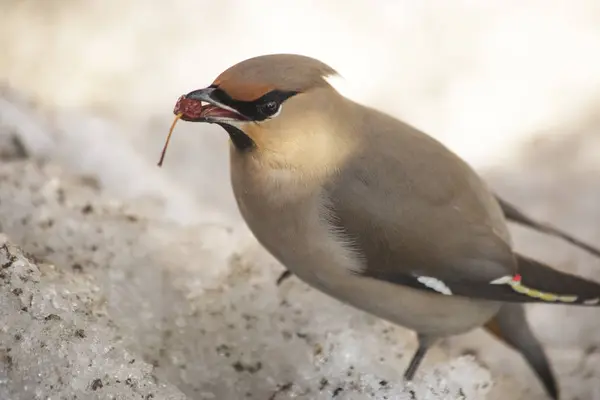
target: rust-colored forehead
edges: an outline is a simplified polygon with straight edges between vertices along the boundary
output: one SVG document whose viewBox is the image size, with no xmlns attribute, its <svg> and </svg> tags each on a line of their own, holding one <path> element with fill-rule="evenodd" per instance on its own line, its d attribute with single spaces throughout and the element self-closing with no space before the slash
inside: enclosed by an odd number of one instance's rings
<svg viewBox="0 0 600 400">
<path fill-rule="evenodd" d="M 242 101 L 252 101 L 277 88 L 274 85 L 264 84 L 253 82 L 239 82 L 234 79 L 224 79 L 220 76 L 212 83 L 225 91 L 228 95 L 234 99 Z"/>
<path fill-rule="evenodd" d="M 227 69 L 216 78 L 212 85 L 218 86 L 234 99 L 244 101 L 253 101 L 273 90 L 301 92 L 327 84 L 323 77 L 337 73 L 330 67 L 315 59 L 303 56 L 288 54 L 276 54 L 252 58 L 241 62 Z"/>
</svg>

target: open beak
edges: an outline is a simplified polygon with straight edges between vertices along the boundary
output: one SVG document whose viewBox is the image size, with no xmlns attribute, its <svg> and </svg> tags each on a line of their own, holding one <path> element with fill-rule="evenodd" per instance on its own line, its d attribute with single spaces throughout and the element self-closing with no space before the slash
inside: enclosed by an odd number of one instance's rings
<svg viewBox="0 0 600 400">
<path fill-rule="evenodd" d="M 174 114 L 182 114 L 181 119 L 186 121 L 230 124 L 241 121 L 245 121 L 249 119 L 229 106 L 223 104 L 211 97 L 212 93 L 216 90 L 212 87 L 195 90 L 181 97 L 177 103 L 174 110 Z"/>
</svg>

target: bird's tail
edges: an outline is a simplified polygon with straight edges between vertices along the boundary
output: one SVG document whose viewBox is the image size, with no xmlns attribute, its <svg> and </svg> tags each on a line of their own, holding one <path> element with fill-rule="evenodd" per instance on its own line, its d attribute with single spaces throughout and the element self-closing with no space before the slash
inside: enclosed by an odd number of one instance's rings
<svg viewBox="0 0 600 400">
<path fill-rule="evenodd" d="M 545 353 L 540 343 L 531 330 L 526 318 L 524 308 L 521 304 L 507 303 L 502 306 L 499 313 L 484 326 L 486 330 L 519 352 L 531 367 L 542 382 L 548 394 L 554 399 L 559 399 L 559 392 L 555 376 Z"/>
<path fill-rule="evenodd" d="M 541 380 L 549 395 L 554 399 L 558 399 L 558 389 L 555 377 L 542 346 L 531 330 L 525 315 L 524 306 L 518 302 L 537 302 L 594 306 L 600 306 L 600 284 L 583 278 L 554 269 L 543 263 L 515 253 L 518 265 L 519 279 L 505 282 L 510 286 L 512 295 L 503 290 L 503 295 L 498 297 L 509 302 L 502 305 L 498 314 L 485 325 L 486 330 L 520 352 Z"/>
</svg>

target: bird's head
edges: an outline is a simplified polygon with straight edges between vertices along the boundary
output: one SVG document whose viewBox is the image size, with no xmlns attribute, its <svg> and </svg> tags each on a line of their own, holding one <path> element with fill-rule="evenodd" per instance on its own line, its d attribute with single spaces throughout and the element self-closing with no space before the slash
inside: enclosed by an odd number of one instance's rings
<svg viewBox="0 0 600 400">
<path fill-rule="evenodd" d="M 213 123 L 222 126 L 229 134 L 236 149 L 241 151 L 266 150 L 272 153 L 284 152 L 288 159 L 293 158 L 292 153 L 299 151 L 311 151 L 311 147 L 318 147 L 328 140 L 331 132 L 342 118 L 331 118 L 337 114 L 345 99 L 329 84 L 327 78 L 337 74 L 335 70 L 322 62 L 306 56 L 287 54 L 274 54 L 251 58 L 234 65 L 220 74 L 211 85 L 203 89 L 195 90 L 183 96 L 181 100 L 194 102 L 197 108 L 195 113 L 186 113 L 182 105 L 176 106 L 174 112 L 183 114 L 181 118 L 188 121 Z"/>
</svg>

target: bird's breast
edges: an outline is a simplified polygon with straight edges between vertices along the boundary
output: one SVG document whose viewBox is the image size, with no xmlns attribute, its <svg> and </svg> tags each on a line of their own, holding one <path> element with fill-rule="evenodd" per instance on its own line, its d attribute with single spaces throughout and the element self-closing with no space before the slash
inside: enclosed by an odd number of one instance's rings
<svg viewBox="0 0 600 400">
<path fill-rule="evenodd" d="M 321 289 L 340 276 L 346 275 L 349 271 L 362 269 L 360 255 L 343 236 L 330 225 L 328 218 L 327 200 L 319 186 L 315 186 L 294 176 L 293 171 L 279 170 L 264 171 L 260 174 L 253 174 L 252 168 L 244 168 L 232 162 L 232 184 L 237 203 L 241 213 L 249 227 L 260 243 L 282 263 L 296 275 Z"/>
</svg>

